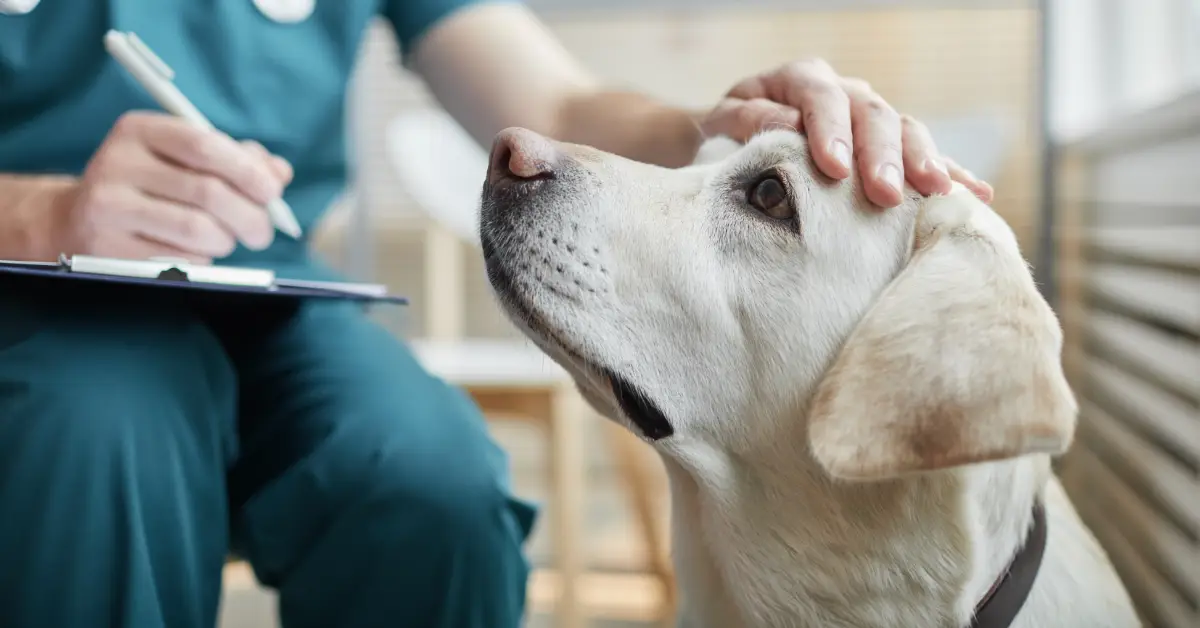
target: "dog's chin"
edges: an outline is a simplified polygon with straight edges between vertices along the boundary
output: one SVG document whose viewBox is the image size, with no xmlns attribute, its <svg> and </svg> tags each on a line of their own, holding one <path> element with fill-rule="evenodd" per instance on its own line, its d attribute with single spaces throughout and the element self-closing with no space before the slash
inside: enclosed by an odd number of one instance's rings
<svg viewBox="0 0 1200 628">
<path fill-rule="evenodd" d="M 505 311 L 530 339 L 571 374 L 581 386 L 601 383 L 630 424 L 648 440 L 655 441 L 674 435 L 673 426 L 661 409 L 640 389 L 627 379 L 599 361 L 585 357 L 582 352 L 544 321 L 536 307 L 530 305 L 515 288 L 503 262 L 487 258 L 487 272 L 489 280 Z M 599 385 L 591 385 L 592 393 L 599 393 Z M 485 258 L 490 257 L 490 251 L 485 251 Z"/>
<path fill-rule="evenodd" d="M 510 297 L 505 307 L 520 321 L 525 332 L 544 351 L 570 372 L 581 386 L 591 384 L 592 392 L 607 400 L 611 400 L 634 428 L 649 441 L 656 441 L 674 435 L 674 428 L 658 405 L 629 380 L 603 364 L 585 357 L 557 334 L 540 322 L 539 318 L 531 312 L 524 313 L 519 301 Z"/>
<path fill-rule="evenodd" d="M 671 436 L 675 433 L 673 426 L 659 406 L 628 379 L 600 363 L 583 357 L 564 342 L 559 341 L 557 335 L 540 332 L 526 322 L 525 330 L 535 343 L 571 374 L 588 400 L 599 410 L 606 408 L 619 411 L 634 430 L 650 441 L 657 441 Z"/>
</svg>

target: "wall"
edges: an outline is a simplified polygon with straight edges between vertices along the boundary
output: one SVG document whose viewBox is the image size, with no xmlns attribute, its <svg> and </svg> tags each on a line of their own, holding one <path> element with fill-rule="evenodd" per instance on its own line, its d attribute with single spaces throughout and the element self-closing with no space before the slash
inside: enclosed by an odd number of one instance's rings
<svg viewBox="0 0 1200 628">
<path fill-rule="evenodd" d="M 1052 134 L 1060 141 L 1068 142 L 1085 137 L 1128 115 L 1175 98 L 1200 82 L 1200 3 L 1193 0 L 1049 0 L 1051 44 L 1049 48 L 1052 108 L 1050 118 Z"/>
</svg>

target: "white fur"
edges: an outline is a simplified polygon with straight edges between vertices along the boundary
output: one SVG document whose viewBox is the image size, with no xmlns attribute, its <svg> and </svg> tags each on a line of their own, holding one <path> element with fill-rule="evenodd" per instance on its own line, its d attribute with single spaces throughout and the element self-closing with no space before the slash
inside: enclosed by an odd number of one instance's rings
<svg viewBox="0 0 1200 628">
<path fill-rule="evenodd" d="M 1068 446 L 1075 407 L 1058 365 L 1059 333 L 1053 315 L 1037 295 L 1011 232 L 998 216 L 959 185 L 949 196 L 925 199 L 909 191 L 903 206 L 884 211 L 871 208 L 854 179 L 834 183 L 815 172 L 801 136 L 783 131 L 762 134 L 745 147 L 685 169 L 665 170 L 562 143 L 556 178 L 517 198 L 486 197 L 481 228 L 490 272 L 503 271 L 511 281 L 496 289 L 523 331 L 573 374 L 582 392 L 600 411 L 637 432 L 616 402 L 601 366 L 636 384 L 665 413 L 675 434 L 654 442 L 670 478 L 674 551 L 681 597 L 679 625 L 691 628 L 763 627 L 952 628 L 968 625 L 974 608 L 1024 540 L 1038 495 L 1047 509 L 1050 536 L 1040 574 L 1013 628 L 1126 628 L 1139 625 L 1127 595 L 1099 545 L 1077 516 L 1050 468 L 1050 455 Z M 739 177 L 770 166 L 786 174 L 796 197 L 799 229 L 766 220 L 746 204 Z M 905 450 L 904 435 L 921 442 L 949 431 L 959 438 L 939 450 Z M 930 423 L 931 408 L 951 402 L 972 415 Z M 887 370 L 870 365 L 879 354 L 893 360 Z M 890 415 L 903 404 L 912 416 Z"/>
</svg>

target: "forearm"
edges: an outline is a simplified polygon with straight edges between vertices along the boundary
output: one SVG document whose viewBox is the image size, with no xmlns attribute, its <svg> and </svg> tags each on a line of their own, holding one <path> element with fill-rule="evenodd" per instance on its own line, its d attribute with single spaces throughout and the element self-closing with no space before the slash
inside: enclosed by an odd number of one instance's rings
<svg viewBox="0 0 1200 628">
<path fill-rule="evenodd" d="M 59 176 L 31 176 L 0 173 L 0 258 L 27 261 L 50 261 L 56 259 L 59 252 L 54 249 L 52 238 L 53 226 L 56 222 L 58 201 L 74 184 L 74 178 Z"/>
<path fill-rule="evenodd" d="M 669 166 L 690 164 L 702 140 L 693 115 L 643 95 L 609 89 L 575 59 L 529 10 L 514 4 L 483 4 L 448 17 L 420 40 L 411 56 L 413 66 L 445 109 L 481 144 L 488 147 L 496 133 L 506 126 L 521 126 L 563 141 L 589 145 L 636 160 Z"/>
<path fill-rule="evenodd" d="M 692 162 L 703 140 L 698 124 L 698 115 L 679 108 L 672 107 L 640 94 L 625 92 L 599 90 L 580 95 L 564 98 L 554 128 L 545 130 L 549 135 L 563 141 L 591 146 L 635 160 L 667 167 L 683 167 Z"/>
</svg>

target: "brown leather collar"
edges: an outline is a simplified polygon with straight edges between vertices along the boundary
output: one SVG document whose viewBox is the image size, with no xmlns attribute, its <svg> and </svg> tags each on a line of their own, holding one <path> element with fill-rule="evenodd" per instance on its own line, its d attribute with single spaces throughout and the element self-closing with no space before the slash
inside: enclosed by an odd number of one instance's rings
<svg viewBox="0 0 1200 628">
<path fill-rule="evenodd" d="M 1044 553 L 1047 535 L 1047 524 L 1043 505 L 1039 500 L 1034 503 L 1032 527 L 1024 544 L 986 595 L 976 607 L 973 621 L 969 628 L 1008 628 L 1023 606 L 1032 588 L 1040 567 Z"/>
</svg>

